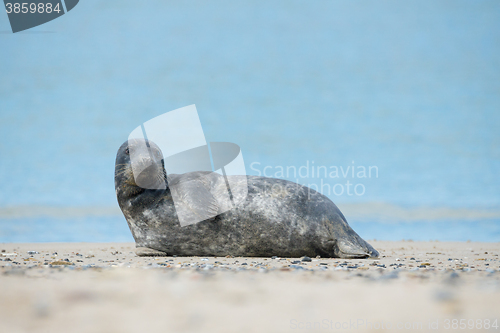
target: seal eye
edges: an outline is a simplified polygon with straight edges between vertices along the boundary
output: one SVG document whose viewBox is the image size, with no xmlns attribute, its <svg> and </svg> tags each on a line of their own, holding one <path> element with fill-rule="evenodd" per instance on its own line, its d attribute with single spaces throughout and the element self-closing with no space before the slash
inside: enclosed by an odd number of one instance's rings
<svg viewBox="0 0 500 333">
<path fill-rule="evenodd" d="M 125 153 L 125 154 L 129 155 L 129 148 L 126 148 Z"/>
</svg>

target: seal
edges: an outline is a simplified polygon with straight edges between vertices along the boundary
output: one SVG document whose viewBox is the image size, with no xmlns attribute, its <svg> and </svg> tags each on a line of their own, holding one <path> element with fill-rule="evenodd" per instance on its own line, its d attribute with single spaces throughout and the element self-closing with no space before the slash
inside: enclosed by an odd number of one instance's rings
<svg viewBox="0 0 500 333">
<path fill-rule="evenodd" d="M 118 203 L 125 217 L 136 243 L 136 253 L 141 256 L 164 255 L 193 256 L 235 256 L 268 257 L 272 256 L 289 257 L 313 256 L 347 258 L 361 258 L 378 257 L 378 252 L 352 229 L 341 212 L 333 202 L 325 196 L 307 187 L 286 180 L 252 176 L 229 176 L 232 184 L 238 184 L 245 188 L 246 198 L 227 211 L 224 203 L 216 201 L 221 191 L 227 191 L 226 183 L 223 176 L 213 172 L 195 172 L 167 175 L 160 148 L 152 142 L 147 142 L 150 151 L 145 153 L 134 151 L 145 144 L 137 140 L 124 143 L 117 152 L 115 171 L 115 187 Z M 179 209 L 212 217 L 194 224 L 181 226 L 178 217 Z M 134 177 L 130 155 L 133 150 L 146 165 L 141 174 Z M 184 200 L 175 207 L 172 195 L 173 184 L 190 184 L 183 187 L 176 186 L 177 195 Z M 233 197 L 242 196 L 237 186 L 231 188 Z M 141 187 L 136 183 L 149 184 Z"/>
</svg>

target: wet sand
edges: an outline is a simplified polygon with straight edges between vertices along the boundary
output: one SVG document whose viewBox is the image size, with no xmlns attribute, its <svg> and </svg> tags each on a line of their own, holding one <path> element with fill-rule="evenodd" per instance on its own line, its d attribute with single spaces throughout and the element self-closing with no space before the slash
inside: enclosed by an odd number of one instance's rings
<svg viewBox="0 0 500 333">
<path fill-rule="evenodd" d="M 500 243 L 401 242 L 369 241 L 382 255 L 377 259 L 354 260 L 315 258 L 305 261 L 300 258 L 152 257 L 136 257 L 133 243 L 62 243 L 0 244 L 0 332 L 298 332 L 352 331 L 357 332 L 398 331 L 500 331 Z"/>
</svg>

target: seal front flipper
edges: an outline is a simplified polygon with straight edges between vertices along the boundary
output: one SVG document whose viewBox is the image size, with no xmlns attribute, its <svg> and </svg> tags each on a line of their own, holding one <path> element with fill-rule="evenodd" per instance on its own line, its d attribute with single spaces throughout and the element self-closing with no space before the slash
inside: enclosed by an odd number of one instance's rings
<svg viewBox="0 0 500 333">
<path fill-rule="evenodd" d="M 137 247 L 135 252 L 137 256 L 167 256 L 167 253 L 165 252 L 160 251 L 156 250 L 146 247 Z"/>
</svg>

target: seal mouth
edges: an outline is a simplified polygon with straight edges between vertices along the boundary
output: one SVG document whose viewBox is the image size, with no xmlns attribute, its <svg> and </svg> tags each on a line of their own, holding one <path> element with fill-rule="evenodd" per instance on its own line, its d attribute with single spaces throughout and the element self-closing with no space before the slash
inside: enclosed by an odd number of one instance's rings
<svg viewBox="0 0 500 333">
<path fill-rule="evenodd" d="M 121 189 L 125 194 L 132 195 L 139 193 L 143 190 L 148 189 L 165 189 L 167 185 L 166 177 L 164 173 L 164 169 L 158 165 L 150 164 L 139 173 L 134 175 L 133 169 L 129 162 L 124 164 L 118 165 L 115 172 L 115 182 L 117 178 L 121 181 L 115 184 L 117 190 Z"/>
<path fill-rule="evenodd" d="M 134 181 L 137 187 L 141 187 L 147 189 L 154 189 L 165 188 L 165 179 L 164 175 L 163 170 L 156 165 L 152 165 L 148 166 L 141 171 L 138 175 L 134 177 Z"/>
</svg>

